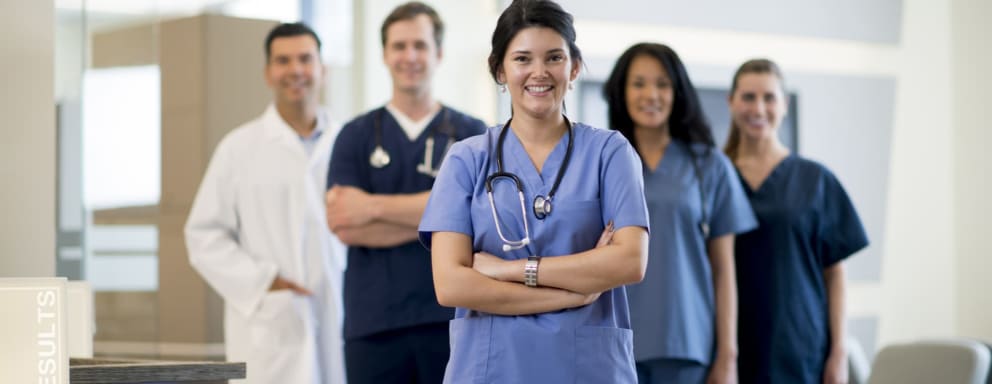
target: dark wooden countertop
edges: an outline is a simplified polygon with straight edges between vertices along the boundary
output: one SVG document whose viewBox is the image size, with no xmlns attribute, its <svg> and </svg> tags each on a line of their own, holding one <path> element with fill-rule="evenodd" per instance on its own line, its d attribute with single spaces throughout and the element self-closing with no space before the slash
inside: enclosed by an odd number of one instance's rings
<svg viewBox="0 0 992 384">
<path fill-rule="evenodd" d="M 82 359 L 72 358 L 70 362 L 70 384 L 87 384 L 134 383 L 153 382 L 157 383 L 168 382 L 194 382 L 215 381 L 224 382 L 228 380 L 245 378 L 246 370 L 246 364 L 242 362 L 165 361 L 121 359 Z"/>
</svg>

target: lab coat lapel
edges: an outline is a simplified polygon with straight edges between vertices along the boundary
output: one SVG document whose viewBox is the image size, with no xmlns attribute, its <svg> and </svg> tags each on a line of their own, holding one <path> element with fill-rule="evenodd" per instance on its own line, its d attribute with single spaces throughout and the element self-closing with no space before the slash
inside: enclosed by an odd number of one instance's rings
<svg viewBox="0 0 992 384">
<path fill-rule="evenodd" d="M 262 127 L 268 140 L 282 149 L 287 156 L 284 156 L 286 169 L 289 172 L 302 170 L 307 163 L 306 153 L 302 143 L 295 131 L 285 122 L 279 114 L 274 104 L 270 104 L 263 115 L 262 122 Z M 293 251 L 295 255 L 303 255 L 303 230 L 306 207 L 305 192 L 298 190 L 308 184 L 302 180 L 310 179 L 307 174 L 300 174 L 301 181 L 293 185 L 291 191 L 291 196 L 301 196 L 289 199 L 290 208 L 288 214 L 291 225 L 290 231 L 293 242 Z M 305 281 L 307 275 L 304 267 L 302 257 L 294 257 L 293 262 L 295 270 L 292 276 L 301 281 Z"/>
</svg>

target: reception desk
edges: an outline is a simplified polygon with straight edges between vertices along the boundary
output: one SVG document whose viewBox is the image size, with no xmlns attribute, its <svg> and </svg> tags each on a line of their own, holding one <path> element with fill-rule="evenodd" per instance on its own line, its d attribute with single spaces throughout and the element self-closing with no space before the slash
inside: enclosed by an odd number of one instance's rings
<svg viewBox="0 0 992 384">
<path fill-rule="evenodd" d="M 82 384 L 141 383 L 191 383 L 204 384 L 227 383 L 228 380 L 245 378 L 246 370 L 246 363 L 217 362 L 169 361 L 114 359 L 80 359 L 72 358 L 70 362 L 69 376 L 71 384 Z"/>
</svg>

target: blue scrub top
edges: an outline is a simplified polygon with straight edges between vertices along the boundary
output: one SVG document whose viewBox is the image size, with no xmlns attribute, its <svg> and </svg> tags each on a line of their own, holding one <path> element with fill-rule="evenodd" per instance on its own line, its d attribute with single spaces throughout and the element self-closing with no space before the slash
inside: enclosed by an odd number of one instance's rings
<svg viewBox="0 0 992 384">
<path fill-rule="evenodd" d="M 627 288 L 635 340 L 635 358 L 640 362 L 663 358 L 691 360 L 706 365 L 710 364 L 715 345 L 715 304 L 712 272 L 706 241 L 698 224 L 702 221 L 701 196 L 689 146 L 680 140 L 673 140 L 667 147 L 660 163 L 654 171 L 644 166 L 645 192 L 653 231 L 650 238 L 648 267 L 644 280 Z M 705 194 L 711 238 L 747 231 L 756 227 L 757 223 L 730 161 L 716 149 L 698 143 L 691 146 L 695 153 Z"/>
<path fill-rule="evenodd" d="M 753 190 L 739 177 L 759 222 L 756 230 L 738 236 L 735 244 L 739 300 L 739 379 L 741 383 L 809 383 L 822 381 L 823 368 L 830 349 L 829 312 L 823 269 L 839 262 L 868 245 L 868 240 L 860 220 L 846 192 L 833 174 L 820 164 L 791 154 L 777 165 L 759 188 Z"/>
<path fill-rule="evenodd" d="M 486 129 L 483 122 L 444 106 L 415 141 L 411 141 L 390 113 L 381 107 L 356 118 L 343 127 L 335 142 L 328 173 L 328 187 L 335 185 L 353 186 L 374 194 L 408 194 L 431 190 L 435 178 L 417 171 L 416 166 L 424 161 L 426 138 L 433 134 L 435 138 L 433 164 L 440 164 L 444 157 L 443 150 L 448 143 L 450 131 L 457 140 L 482 133 Z M 349 340 L 385 331 L 425 324 L 449 321 L 453 315 L 451 309 L 438 305 L 434 291 L 429 253 L 415 240 L 392 248 L 348 247 L 348 266 L 344 273 L 344 339 Z M 381 118 L 382 132 L 382 145 L 392 158 L 390 164 L 382 168 L 373 168 L 368 160 L 375 146 L 374 121 Z M 449 124 L 443 124 L 446 110 Z"/>
<path fill-rule="evenodd" d="M 473 238 L 473 249 L 511 260 L 536 255 L 547 257 L 572 254 L 593 249 L 608 220 L 613 220 L 616 228 L 631 226 L 648 227 L 640 163 L 632 147 L 619 133 L 575 123 L 573 154 L 554 199 L 552 212 L 545 220 L 536 220 L 530 205 L 537 194 L 548 195 L 566 152 L 567 134 L 563 136 L 538 173 L 516 135 L 510 130 L 504 144 L 505 171 L 516 174 L 523 182 L 532 242 L 523 249 L 505 252 L 496 230 L 485 188 L 486 177 L 496 171 L 495 148 L 501 126 L 490 128 L 487 135 L 470 138 L 454 146 L 438 177 L 420 226 L 421 241 L 429 247 L 432 232 L 441 231 L 463 233 Z M 501 316 L 459 308 L 450 325 L 451 355 L 445 375 L 445 383 L 636 383 L 632 350 L 632 337 L 625 289 L 619 287 L 605 292 L 592 304 L 579 308 L 525 316 Z M 496 209 L 505 237 L 516 240 L 523 238 L 523 220 L 516 188 L 507 178 L 500 178 L 493 186 Z"/>
</svg>

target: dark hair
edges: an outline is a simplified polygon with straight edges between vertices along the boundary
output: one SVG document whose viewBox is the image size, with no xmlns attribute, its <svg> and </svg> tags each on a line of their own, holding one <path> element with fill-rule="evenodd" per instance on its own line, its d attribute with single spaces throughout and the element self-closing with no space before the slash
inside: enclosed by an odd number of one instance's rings
<svg viewBox="0 0 992 384">
<path fill-rule="evenodd" d="M 658 60 L 672 82 L 674 99 L 668 119 L 669 133 L 673 139 L 682 141 L 687 144 L 692 143 L 703 143 L 709 146 L 715 146 L 712 131 L 704 114 L 696 91 L 689 78 L 684 65 L 676 53 L 666 45 L 654 43 L 640 43 L 630 47 L 620 56 L 603 88 L 603 95 L 608 104 L 609 127 L 620 132 L 637 148 L 636 138 L 634 134 L 634 123 L 629 114 L 625 95 L 629 68 L 636 57 L 645 56 Z"/>
<path fill-rule="evenodd" d="M 302 35 L 310 35 L 315 41 L 317 46 L 318 60 L 320 56 L 321 46 L 321 41 L 315 32 L 308 26 L 300 21 L 295 23 L 285 23 L 275 26 L 268 34 L 265 43 L 266 62 L 270 59 L 271 53 L 271 46 L 273 39 L 285 37 L 292 37 Z"/>
<path fill-rule="evenodd" d="M 429 17 L 433 27 L 433 33 L 436 46 L 440 49 L 443 40 L 444 30 L 444 24 L 435 9 L 428 5 L 418 1 L 413 1 L 401 5 L 395 8 L 387 17 L 384 21 L 381 27 L 381 41 L 384 48 L 387 41 L 387 30 L 390 25 L 397 22 L 405 20 L 413 19 L 422 14 Z"/>
<path fill-rule="evenodd" d="M 770 60 L 762 58 L 748 60 L 737 69 L 734 75 L 730 92 L 730 98 L 733 98 L 737 88 L 740 77 L 746 74 L 772 74 L 778 79 L 783 95 L 785 92 L 785 85 L 783 76 L 779 66 Z M 730 124 L 730 130 L 727 141 L 724 147 L 724 152 L 731 160 L 736 159 L 738 152 L 740 141 L 740 129 L 736 125 L 732 117 Z"/>
<path fill-rule="evenodd" d="M 573 59 L 573 66 L 582 63 L 581 52 L 575 43 L 576 37 L 572 15 L 562 9 L 557 3 L 547 0 L 514 0 L 503 12 L 500 16 L 492 36 L 492 46 L 488 61 L 490 72 L 494 80 L 499 83 L 498 74 L 502 66 L 502 62 L 511 41 L 521 30 L 531 27 L 542 27 L 549 28 L 557 32 L 568 45 L 570 55 Z"/>
</svg>

